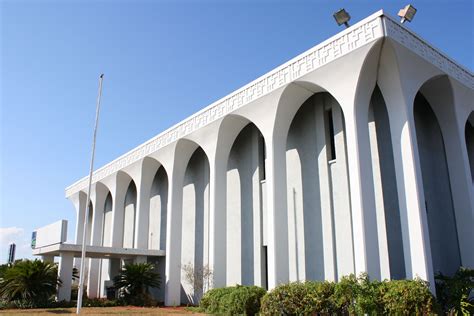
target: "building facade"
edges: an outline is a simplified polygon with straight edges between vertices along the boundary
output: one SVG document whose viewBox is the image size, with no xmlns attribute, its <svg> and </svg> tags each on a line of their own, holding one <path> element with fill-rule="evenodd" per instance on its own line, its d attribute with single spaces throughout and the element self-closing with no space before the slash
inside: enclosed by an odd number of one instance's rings
<svg viewBox="0 0 474 316">
<path fill-rule="evenodd" d="M 459 65 L 383 12 L 379 11 L 218 101 L 94 172 L 91 200 L 86 202 L 87 177 L 66 188 L 66 195 L 73 203 L 77 212 L 76 243 L 81 244 L 86 206 L 90 203 L 87 241 L 91 248 L 114 249 L 114 258 L 99 256 L 88 259 L 88 296 L 105 296 L 107 285 L 125 261 L 155 261 L 162 274 L 163 287 L 155 294 L 168 305 L 197 302 L 203 290 L 188 283 L 182 268 L 189 265 L 197 272 L 209 268 L 213 273 L 207 286 L 219 287 L 238 284 L 257 285 L 270 289 L 281 283 L 301 280 L 337 280 L 348 274 L 366 272 L 374 279 L 399 279 L 419 277 L 430 282 L 433 289 L 435 273 L 453 274 L 460 266 L 474 268 L 474 119 L 474 78 L 471 72 Z M 57 251 L 56 255 L 72 257 L 72 253 Z M 136 255 L 125 257 L 124 251 L 137 251 Z"/>
</svg>

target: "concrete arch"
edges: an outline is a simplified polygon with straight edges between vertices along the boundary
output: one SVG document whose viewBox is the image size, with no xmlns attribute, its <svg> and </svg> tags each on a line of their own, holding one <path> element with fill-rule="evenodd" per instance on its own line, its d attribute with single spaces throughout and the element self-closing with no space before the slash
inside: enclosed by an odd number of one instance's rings
<svg viewBox="0 0 474 316">
<path fill-rule="evenodd" d="M 226 254 L 226 285 L 233 285 L 237 284 L 266 286 L 266 246 L 263 234 L 264 203 L 263 194 L 265 186 L 265 166 L 264 161 L 265 143 L 263 135 L 255 124 L 247 123 L 240 131 L 233 141 L 228 155 L 226 173 L 226 189 L 225 193 L 226 203 L 225 225 L 226 229 L 226 249 L 233 249 Z"/>
<path fill-rule="evenodd" d="M 284 88 L 278 101 L 272 133 L 272 138 L 280 138 L 286 140 L 290 126 L 296 114 L 302 105 L 313 95 L 322 92 L 329 93 L 332 97 L 338 101 L 334 94 L 332 93 L 321 84 L 315 82 L 305 81 L 295 81 Z"/>
<path fill-rule="evenodd" d="M 193 304 L 199 301 L 203 294 L 204 288 L 202 273 L 208 264 L 209 212 L 209 161 L 204 151 L 201 147 L 197 147 L 190 157 L 185 169 L 182 190 L 182 211 L 181 236 L 182 240 L 181 257 L 181 266 L 183 270 L 181 277 L 182 294 L 181 301 L 184 303 L 189 303 Z M 189 278 L 188 275 L 191 270 L 194 272 L 194 279 Z"/>
<path fill-rule="evenodd" d="M 352 227 L 345 133 L 343 112 L 337 100 L 328 92 L 320 92 L 314 94 L 299 106 L 292 119 L 285 138 L 286 166 L 286 177 L 288 233 L 289 271 L 290 281 L 335 279 L 354 272 L 354 261 L 352 239 Z"/>
<path fill-rule="evenodd" d="M 474 254 L 470 249 L 470 240 L 474 239 L 474 234 L 471 228 L 474 223 L 474 203 L 472 191 L 469 187 L 473 179 L 469 177 L 470 171 L 469 154 L 465 145 L 465 120 L 460 121 L 457 114 L 466 110 L 456 101 L 453 81 L 446 75 L 441 76 L 434 76 L 425 82 L 420 88 L 417 98 L 421 95 L 425 98 L 430 107 L 433 112 L 441 133 L 448 174 L 446 181 L 450 187 L 458 240 L 462 266 L 474 266 Z"/>
<path fill-rule="evenodd" d="M 134 248 L 135 244 L 135 227 L 137 212 L 137 187 L 134 181 L 132 179 L 129 184 L 125 195 L 124 206 L 123 232 L 123 248 Z"/>
<path fill-rule="evenodd" d="M 109 191 L 106 196 L 103 208 L 103 218 L 102 239 L 102 246 L 106 246 L 110 247 L 111 243 L 112 223 L 112 222 L 113 200 L 111 192 Z"/>
<path fill-rule="evenodd" d="M 415 99 L 413 108 L 418 148 L 423 184 L 425 201 L 424 202 L 427 215 L 433 270 L 435 273 L 439 272 L 449 275 L 453 274 L 461 265 L 461 260 L 454 203 L 453 199 L 452 188 L 449 178 L 448 162 L 446 157 L 445 142 L 439 122 L 430 104 L 422 93 L 418 93 Z"/>
<path fill-rule="evenodd" d="M 157 249 L 166 250 L 166 229 L 168 190 L 168 177 L 166 171 L 162 165 L 156 171 L 152 182 L 149 197 L 149 216 L 148 239 L 148 249 Z"/>
</svg>

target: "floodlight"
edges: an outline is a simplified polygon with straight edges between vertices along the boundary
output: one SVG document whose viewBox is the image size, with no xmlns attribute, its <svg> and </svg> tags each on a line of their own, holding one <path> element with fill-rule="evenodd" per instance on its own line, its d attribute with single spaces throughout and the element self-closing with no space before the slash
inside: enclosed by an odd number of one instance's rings
<svg viewBox="0 0 474 316">
<path fill-rule="evenodd" d="M 348 21 L 349 21 L 351 17 L 350 16 L 348 12 L 343 8 L 333 14 L 333 16 L 339 26 L 343 24 L 347 27 L 349 27 Z"/>
<path fill-rule="evenodd" d="M 398 16 L 401 17 L 401 23 L 403 23 L 406 21 L 411 22 L 415 15 L 417 11 L 417 9 L 410 4 L 408 4 L 402 9 L 398 12 Z"/>
</svg>

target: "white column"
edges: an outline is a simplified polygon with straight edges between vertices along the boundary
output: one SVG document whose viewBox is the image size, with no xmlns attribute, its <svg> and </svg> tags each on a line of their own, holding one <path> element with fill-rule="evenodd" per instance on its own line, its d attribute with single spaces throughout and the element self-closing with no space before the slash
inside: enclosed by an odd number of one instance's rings
<svg viewBox="0 0 474 316">
<path fill-rule="evenodd" d="M 76 212 L 76 216 L 75 239 L 75 244 L 82 244 L 82 240 L 84 223 L 84 216 L 86 209 L 86 201 L 87 197 L 86 193 L 80 191 L 67 198 L 73 203 Z M 80 267 L 81 262 L 79 257 L 74 260 L 76 267 Z"/>
<path fill-rule="evenodd" d="M 315 123 L 317 131 L 316 134 L 316 150 L 319 154 L 317 158 L 318 162 L 319 179 L 319 183 L 321 202 L 321 216 L 323 233 L 324 251 L 324 276 L 326 281 L 336 281 L 335 244 L 334 235 L 333 210 L 331 200 L 331 189 L 330 176 L 328 168 L 328 164 L 325 134 L 324 107 L 319 104 L 315 104 Z"/>
<path fill-rule="evenodd" d="M 166 254 L 165 292 L 165 306 L 175 306 L 180 305 L 181 299 L 181 246 L 182 224 L 183 181 L 184 175 L 184 166 L 180 166 L 181 168 L 174 166 L 171 169 L 169 181 L 167 227 Z"/>
<path fill-rule="evenodd" d="M 261 177 L 260 176 L 260 169 L 261 167 L 259 163 L 260 154 L 259 141 L 259 132 L 255 129 L 252 135 L 252 166 L 255 166 L 255 170 L 252 176 L 252 199 L 253 205 L 252 209 L 253 217 L 253 255 L 254 259 L 253 266 L 253 271 L 254 275 L 253 284 L 262 287 L 264 286 L 262 278 L 262 228 L 262 218 L 260 184 Z"/>
<path fill-rule="evenodd" d="M 213 272 L 213 287 L 217 288 L 226 286 L 226 212 L 226 171 L 227 160 L 222 157 L 218 157 L 218 159 L 210 159 L 210 219 L 210 232 L 209 239 L 210 244 L 209 255 L 210 267 Z"/>
<path fill-rule="evenodd" d="M 125 197 L 129 182 L 129 178 L 125 179 L 125 175 L 120 174 L 115 176 L 115 182 L 114 187 L 112 190 L 112 215 L 111 244 L 112 247 L 123 247 L 124 220 L 124 209 Z"/>
<path fill-rule="evenodd" d="M 430 282 L 431 288 L 434 292 L 434 280 L 427 220 L 421 171 L 413 115 L 413 106 L 409 106 L 408 99 L 413 103 L 414 97 L 408 98 L 402 93 L 392 93 L 388 90 L 382 90 L 388 108 L 394 155 L 394 160 L 398 192 L 405 264 L 407 278 L 419 277 Z"/>
<path fill-rule="evenodd" d="M 369 111 L 369 129 L 370 145 L 372 160 L 372 165 L 374 189 L 377 220 L 377 226 L 380 261 L 380 266 L 381 280 L 387 279 L 391 279 L 390 270 L 389 253 L 388 246 L 386 225 L 384 197 L 382 183 L 382 177 L 379 153 L 379 147 L 377 139 L 377 135 L 376 126 L 373 107 Z"/>
<path fill-rule="evenodd" d="M 456 225 L 458 236 L 462 266 L 472 268 L 474 268 L 474 253 L 472 241 L 474 240 L 474 201 L 471 196 L 472 192 L 472 184 L 468 153 L 465 144 L 465 126 L 453 126 L 443 130 L 443 134 L 452 192 L 453 198 L 453 202 L 455 209 Z"/>
<path fill-rule="evenodd" d="M 60 256 L 59 266 L 59 270 L 58 275 L 62 283 L 58 290 L 57 301 L 70 301 L 71 297 L 72 272 L 73 266 L 73 260 L 74 258 L 72 253 L 61 253 Z"/>
<path fill-rule="evenodd" d="M 274 137 L 267 139 L 266 147 L 267 149 L 266 170 L 266 178 L 268 210 L 268 283 L 269 289 L 275 288 L 278 284 L 288 282 L 289 278 L 288 251 L 288 228 L 286 182 L 286 137 Z"/>
<path fill-rule="evenodd" d="M 344 107 L 346 133 L 347 151 L 348 168 L 350 183 L 350 192 L 352 212 L 354 244 L 355 266 L 356 275 L 362 272 L 367 272 L 371 278 L 380 279 L 380 268 L 376 214 L 375 209 L 374 192 L 369 140 L 367 104 L 356 104 Z"/>
<path fill-rule="evenodd" d="M 75 240 L 76 244 L 82 244 L 82 240 L 84 220 L 84 214 L 86 210 L 86 197 L 87 199 L 86 193 L 80 191 L 69 197 L 70 200 L 73 204 L 76 211 L 76 229 Z"/>
<path fill-rule="evenodd" d="M 159 166 L 157 162 L 147 157 L 142 163 L 140 170 L 140 176 L 137 180 L 137 203 L 136 212 L 137 212 L 135 228 L 135 248 L 142 249 L 148 249 L 149 225 L 150 203 L 150 196 L 152 183 Z"/>
<path fill-rule="evenodd" d="M 103 221 L 105 201 L 108 191 L 102 184 L 98 183 L 93 185 L 91 195 L 91 200 L 93 204 L 93 212 L 91 238 L 91 245 L 96 246 L 101 246 L 102 236 Z M 100 265 L 101 259 L 89 258 L 89 265 L 87 289 L 87 294 L 89 298 L 95 298 L 99 297 L 100 283 Z"/>
</svg>

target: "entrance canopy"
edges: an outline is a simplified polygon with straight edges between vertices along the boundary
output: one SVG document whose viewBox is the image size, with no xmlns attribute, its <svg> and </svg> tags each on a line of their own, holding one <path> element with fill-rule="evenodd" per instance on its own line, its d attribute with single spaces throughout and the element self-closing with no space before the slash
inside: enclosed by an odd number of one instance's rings
<svg viewBox="0 0 474 316">
<path fill-rule="evenodd" d="M 132 259 L 138 257 L 138 256 L 155 257 L 165 256 L 165 250 L 134 249 L 130 248 L 121 248 L 97 246 L 86 246 L 86 257 L 91 258 L 111 258 Z M 69 253 L 73 255 L 73 257 L 81 257 L 82 245 L 74 244 L 59 243 L 33 249 L 33 255 L 50 256 L 60 256 L 61 253 Z"/>
</svg>

